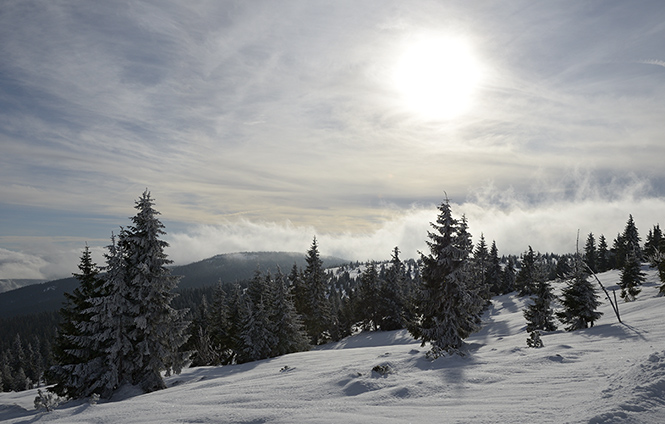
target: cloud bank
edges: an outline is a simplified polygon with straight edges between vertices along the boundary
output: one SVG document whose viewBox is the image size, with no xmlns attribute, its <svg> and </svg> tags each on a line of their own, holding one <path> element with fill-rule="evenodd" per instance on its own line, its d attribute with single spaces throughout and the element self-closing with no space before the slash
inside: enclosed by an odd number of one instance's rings
<svg viewBox="0 0 665 424">
<path fill-rule="evenodd" d="M 597 240 L 602 233 L 609 243 L 623 230 L 630 214 L 633 216 L 643 239 L 652 226 L 661 222 L 665 208 L 665 198 L 654 196 L 648 182 L 637 178 L 611 179 L 604 182 L 587 172 L 573 172 L 557 183 L 536 183 L 528 196 L 511 189 L 500 191 L 491 184 L 477 190 L 464 202 L 450 202 L 455 216 L 466 215 L 475 244 L 482 233 L 488 243 L 495 240 L 501 254 L 521 254 L 531 245 L 535 251 L 558 253 L 574 253 L 579 230 L 581 249 L 588 233 L 593 233 Z M 322 253 L 352 260 L 387 260 L 393 247 L 398 246 L 404 258 L 418 258 L 418 251 L 426 251 L 427 233 L 438 212 L 435 204 L 414 206 L 407 210 L 397 211 L 371 232 L 339 234 L 319 232 L 313 227 L 301 227 L 288 223 L 260 223 L 243 220 L 221 225 L 197 226 L 185 231 L 169 235 L 171 246 L 169 253 L 176 262 L 185 263 L 222 253 L 257 250 L 280 250 L 305 252 L 311 244 L 312 237 L 316 236 Z"/>
<path fill-rule="evenodd" d="M 590 174 L 580 174 L 559 184 L 533 185 L 542 189 L 540 193 L 534 189 L 530 196 L 512 189 L 500 190 L 490 184 L 476 190 L 462 202 L 450 201 L 454 216 L 466 216 L 474 243 L 477 243 L 482 232 L 488 244 L 495 240 L 500 254 L 520 254 L 530 246 L 539 252 L 568 253 L 574 252 L 578 230 L 582 245 L 590 232 L 597 238 L 603 233 L 609 244 L 623 229 L 630 213 L 633 217 L 643 240 L 654 224 L 662 224 L 665 198 L 653 195 L 648 182 L 634 178 L 608 181 L 602 184 Z M 437 215 L 436 203 L 425 205 L 414 205 L 406 209 L 389 208 L 382 222 L 365 231 L 335 233 L 318 230 L 313 226 L 300 226 L 288 221 L 274 222 L 249 220 L 241 217 L 214 225 L 184 225 L 177 230 L 166 229 L 165 239 L 170 244 L 166 252 L 177 266 L 201 260 L 218 254 L 248 251 L 276 251 L 305 252 L 311 245 L 313 237 L 317 238 L 321 253 L 354 261 L 388 260 L 394 246 L 399 247 L 402 258 L 417 258 L 419 251 L 426 252 L 427 234 Z M 54 244 L 42 243 L 43 248 L 26 253 L 0 249 L 0 279 L 23 278 L 49 279 L 66 277 L 75 272 L 82 249 L 63 249 Z M 102 266 L 104 245 L 92 245 L 93 259 Z"/>
<path fill-rule="evenodd" d="M 78 271 L 77 267 L 81 254 L 81 250 L 69 249 L 45 241 L 36 248 L 31 248 L 30 251 L 14 251 L 0 248 L 0 279 L 26 279 L 49 280 L 70 277 L 72 273 Z M 101 261 L 101 248 L 95 248 L 95 260 Z"/>
</svg>

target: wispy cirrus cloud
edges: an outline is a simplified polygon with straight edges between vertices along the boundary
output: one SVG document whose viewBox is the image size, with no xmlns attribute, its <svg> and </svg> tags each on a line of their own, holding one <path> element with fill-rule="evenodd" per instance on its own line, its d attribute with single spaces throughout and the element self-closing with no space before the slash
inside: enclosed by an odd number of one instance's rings
<svg viewBox="0 0 665 424">
<path fill-rule="evenodd" d="M 648 59 L 650 60 L 645 60 L 638 62 L 640 63 L 654 65 L 658 66 L 665 67 L 665 62 L 664 60 Z"/>
</svg>

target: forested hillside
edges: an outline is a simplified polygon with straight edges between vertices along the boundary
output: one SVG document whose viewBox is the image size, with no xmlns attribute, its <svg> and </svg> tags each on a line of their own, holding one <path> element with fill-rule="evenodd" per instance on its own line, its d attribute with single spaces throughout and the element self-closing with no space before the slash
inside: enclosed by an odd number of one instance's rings
<svg viewBox="0 0 665 424">
<path fill-rule="evenodd" d="M 239 252 L 230 254 L 222 254 L 194 263 L 170 268 L 173 275 L 181 276 L 178 286 L 178 290 L 215 285 L 219 282 L 226 283 L 240 282 L 250 279 L 256 270 L 275 273 L 279 267 L 283 270 L 289 270 L 295 262 L 301 268 L 305 262 L 305 254 L 289 252 Z M 71 293 L 78 286 L 78 281 L 72 277 L 31 285 L 17 289 L 0 293 L 0 318 L 35 314 L 33 313 L 56 311 L 61 307 L 65 298 L 63 293 Z M 343 259 L 324 256 L 322 259 L 326 267 L 336 267 L 349 261 Z"/>
<path fill-rule="evenodd" d="M 597 286 L 590 282 L 591 274 L 613 269 L 620 270 L 620 297 L 627 303 L 639 298 L 644 278 L 642 263 L 648 261 L 665 281 L 664 241 L 658 224 L 650 230 L 643 245 L 632 216 L 610 247 L 602 234 L 597 245 L 593 234 L 588 234 L 583 251 L 566 255 L 542 254 L 529 245 L 521 256 L 500 255 L 495 242 L 487 243 L 482 235 L 476 244 L 468 233 L 466 220 L 455 218 L 447 201 L 439 206 L 440 213 L 428 236 L 429 252 L 421 253 L 420 259 L 401 260 L 399 247 L 393 247 L 390 262 L 345 263 L 332 257 L 325 266 L 316 237 L 306 254 L 280 253 L 243 253 L 218 256 L 182 267 L 169 267 L 160 238 L 163 231 L 147 191 L 136 205 L 139 211 L 131 226 L 112 241 L 104 268 L 92 263 L 86 246 L 72 287 L 64 296 L 66 301 L 59 313 L 47 312 L 0 320 L 1 375 L 3 391 L 18 391 L 56 382 L 55 392 L 64 397 L 112 396 L 123 384 L 138 384 L 147 392 L 165 387 L 158 373 L 171 370 L 177 373 L 182 366 L 230 365 L 250 362 L 310 349 L 364 331 L 388 331 L 407 328 L 412 336 L 431 348 L 426 353 L 430 359 L 461 352 L 465 339 L 482 328 L 481 317 L 494 297 L 514 292 L 525 301 L 524 317 L 532 346 L 540 345 L 540 334 L 558 328 L 557 318 L 570 331 L 587 328 L 600 318 Z M 149 325 L 174 330 L 153 332 L 152 349 L 162 353 L 145 356 L 144 336 L 135 335 Z M 134 351 L 137 356 L 132 362 L 107 355 Z M 98 365 L 117 362 L 115 366 L 102 379 Z M 553 292 L 552 281 L 568 285 L 558 295 Z M 178 285 L 177 271 L 183 271 L 185 284 Z M 99 339 L 115 333 L 121 338 Z M 72 369 L 81 374 L 72 380 Z M 162 312 L 152 311 L 157 304 Z"/>
<path fill-rule="evenodd" d="M 193 367 L 168 378 L 166 390 L 145 394 L 127 387 L 110 400 L 96 403 L 85 400 L 71 401 L 57 405 L 50 413 L 34 407 L 37 389 L 15 393 L 0 393 L 0 421 L 9 423 L 44 422 L 69 424 L 99 422 L 146 424 L 170 422 L 289 423 L 297 422 L 338 423 L 368 423 L 441 422 L 463 423 L 474 422 L 522 423 L 536 421 L 542 423 L 661 423 L 665 415 L 665 345 L 664 313 L 657 272 L 644 267 L 646 278 L 641 295 L 635 301 L 619 304 L 624 324 L 618 322 L 604 296 L 598 310 L 604 314 L 593 328 L 574 331 L 559 330 L 542 333 L 543 348 L 528 348 L 523 312 L 528 300 L 515 292 L 493 298 L 482 318 L 482 329 L 466 340 L 465 356 L 454 355 L 428 361 L 423 354 L 426 349 L 405 330 L 360 333 L 312 350 L 249 363 L 216 367 Z M 614 270 L 597 275 L 609 291 L 620 290 L 620 271 Z M 555 282 L 552 289 L 558 296 L 565 282 Z"/>
</svg>

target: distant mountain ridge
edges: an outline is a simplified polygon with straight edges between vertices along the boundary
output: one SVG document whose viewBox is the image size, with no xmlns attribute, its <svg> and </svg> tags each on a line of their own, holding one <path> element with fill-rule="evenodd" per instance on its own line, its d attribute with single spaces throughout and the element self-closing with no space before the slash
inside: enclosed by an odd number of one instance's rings
<svg viewBox="0 0 665 424">
<path fill-rule="evenodd" d="M 186 265 L 172 267 L 172 274 L 182 276 L 177 289 L 186 289 L 213 285 L 219 282 L 228 283 L 250 279 L 258 268 L 262 272 L 276 273 L 279 268 L 285 274 L 289 273 L 294 263 L 300 268 L 304 268 L 306 253 L 286 252 L 240 252 L 219 255 Z M 64 299 L 64 293 L 71 293 L 78 285 L 78 281 L 72 277 L 31 285 L 0 293 L 0 318 L 4 318 L 57 310 L 62 306 Z M 322 256 L 324 267 L 329 268 L 349 263 L 349 261 L 341 258 Z"/>
<path fill-rule="evenodd" d="M 0 279 L 0 293 L 6 292 L 30 285 L 38 284 L 47 281 L 43 279 Z"/>
<path fill-rule="evenodd" d="M 172 273 L 183 276 L 179 284 L 180 289 L 205 286 L 216 284 L 221 279 L 222 283 L 239 281 L 251 278 L 257 269 L 275 274 L 279 268 L 283 273 L 288 274 L 295 263 L 300 269 L 306 266 L 305 253 L 291 252 L 240 252 L 219 255 L 186 265 L 174 267 Z M 325 268 L 335 267 L 350 262 L 347 260 L 329 256 L 321 256 Z"/>
</svg>

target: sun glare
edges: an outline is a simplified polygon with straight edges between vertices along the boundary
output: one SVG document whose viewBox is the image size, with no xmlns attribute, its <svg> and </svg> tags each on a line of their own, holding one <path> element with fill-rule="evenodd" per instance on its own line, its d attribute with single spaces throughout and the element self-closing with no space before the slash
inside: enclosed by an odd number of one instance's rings
<svg viewBox="0 0 665 424">
<path fill-rule="evenodd" d="M 398 90 L 403 96 L 407 106 L 417 114 L 427 119 L 450 119 L 456 117 L 470 109 L 473 95 L 480 82 L 481 75 L 480 66 L 467 43 L 460 39 L 439 37 L 419 39 L 408 45 L 399 59 L 394 74 L 394 81 Z"/>
</svg>

